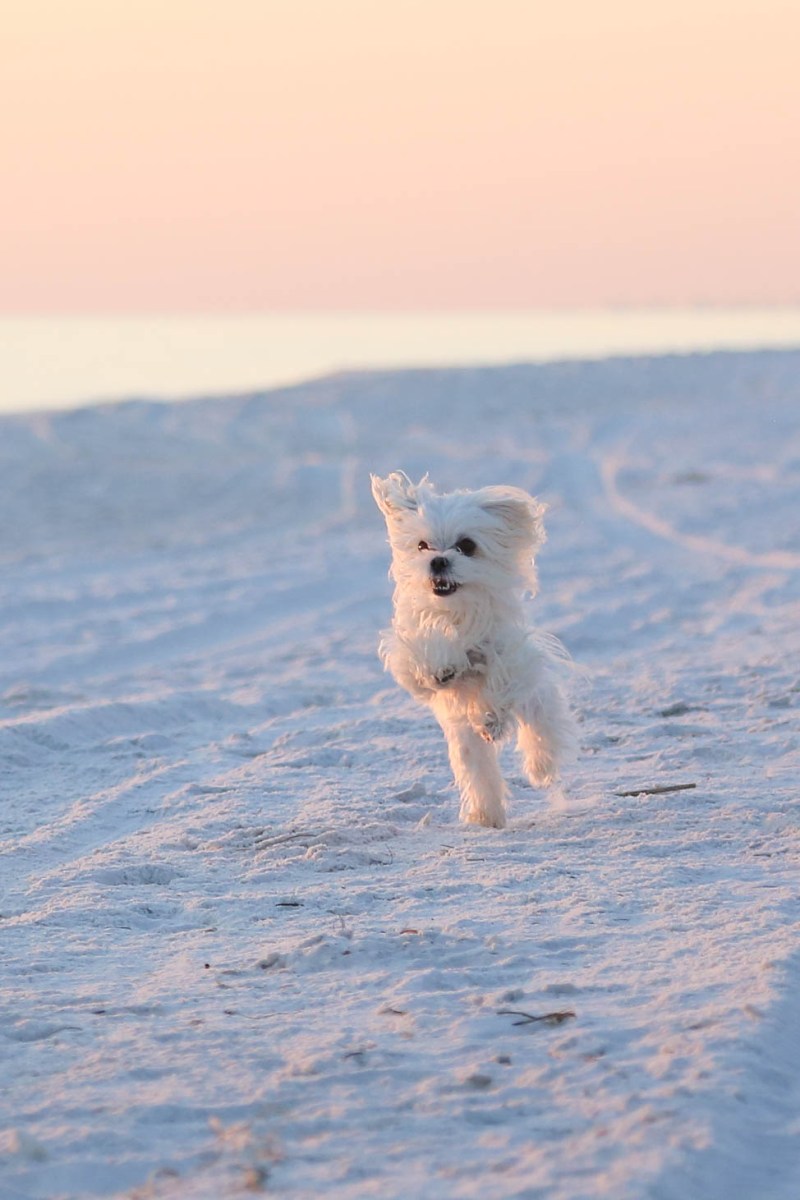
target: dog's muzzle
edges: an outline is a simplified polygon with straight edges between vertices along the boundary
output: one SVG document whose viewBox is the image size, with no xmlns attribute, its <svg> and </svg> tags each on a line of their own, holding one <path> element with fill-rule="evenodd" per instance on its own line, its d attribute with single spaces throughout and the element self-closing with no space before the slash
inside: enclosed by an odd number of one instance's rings
<svg viewBox="0 0 800 1200">
<path fill-rule="evenodd" d="M 436 596 L 450 596 L 457 590 L 459 585 L 448 576 L 450 564 L 447 558 L 439 556 L 431 560 L 430 566 L 432 589 Z"/>
</svg>

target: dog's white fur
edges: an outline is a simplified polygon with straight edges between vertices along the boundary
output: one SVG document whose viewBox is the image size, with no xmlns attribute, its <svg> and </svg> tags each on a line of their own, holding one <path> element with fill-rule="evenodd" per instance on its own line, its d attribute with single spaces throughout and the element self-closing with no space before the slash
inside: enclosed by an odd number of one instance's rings
<svg viewBox="0 0 800 1200">
<path fill-rule="evenodd" d="M 446 735 L 450 760 L 461 795 L 461 817 L 465 822 L 498 828 L 505 824 L 507 789 L 499 768 L 497 746 L 515 731 L 526 774 L 535 787 L 554 783 L 562 763 L 574 748 L 574 729 L 562 682 L 565 652 L 556 640 L 527 626 L 522 598 L 537 589 L 533 553 L 544 541 L 543 505 L 519 488 L 501 486 L 439 494 L 426 477 L 416 485 L 401 471 L 382 479 L 372 475 L 372 493 L 386 520 L 392 552 L 391 574 L 395 582 L 393 626 L 382 634 L 379 652 L 386 668 L 411 695 L 430 706 Z"/>
</svg>

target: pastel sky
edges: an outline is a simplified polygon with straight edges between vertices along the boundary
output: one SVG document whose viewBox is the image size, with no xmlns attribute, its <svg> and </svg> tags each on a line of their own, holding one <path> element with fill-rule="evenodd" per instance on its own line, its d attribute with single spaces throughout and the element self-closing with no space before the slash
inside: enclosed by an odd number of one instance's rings
<svg viewBox="0 0 800 1200">
<path fill-rule="evenodd" d="M 257 0 L 11 0 L 0 45 L 0 309 L 6 313 L 397 309 L 484 309 L 616 304 L 779 303 L 800 301 L 800 4 L 797 0 Z"/>
</svg>

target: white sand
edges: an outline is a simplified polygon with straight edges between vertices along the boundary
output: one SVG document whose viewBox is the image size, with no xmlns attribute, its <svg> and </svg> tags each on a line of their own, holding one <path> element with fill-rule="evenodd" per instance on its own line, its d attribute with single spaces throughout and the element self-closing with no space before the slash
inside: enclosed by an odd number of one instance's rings
<svg viewBox="0 0 800 1200">
<path fill-rule="evenodd" d="M 0 1193 L 4 1200 L 114 1196 L 215 1200 L 260 1189 L 289 1196 L 661 1200 L 795 1200 L 800 1192 L 800 938 L 798 793 L 800 672 L 800 351 L 499 369 L 350 375 L 245 399 L 130 405 L 0 420 L 0 557 L 2 563 L 0 965 Z M 441 736 L 430 718 L 382 675 L 374 650 L 391 598 L 383 523 L 369 496 L 368 471 L 429 471 L 440 487 L 521 484 L 552 503 L 536 619 L 562 638 L 587 675 L 576 694 L 584 749 L 560 804 L 527 788 L 513 766 L 513 821 L 504 833 L 460 828 Z M 617 793 L 674 784 L 695 788 L 629 797 Z"/>
</svg>

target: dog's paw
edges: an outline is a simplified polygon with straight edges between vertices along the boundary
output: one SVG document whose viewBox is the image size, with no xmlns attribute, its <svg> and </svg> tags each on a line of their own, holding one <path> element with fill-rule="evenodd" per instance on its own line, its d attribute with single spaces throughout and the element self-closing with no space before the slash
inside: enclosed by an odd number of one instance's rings
<svg viewBox="0 0 800 1200">
<path fill-rule="evenodd" d="M 489 711 L 483 715 L 483 719 L 477 731 L 486 741 L 491 743 L 500 739 L 506 734 L 508 727 L 508 722 L 507 718 L 493 711 Z"/>
<path fill-rule="evenodd" d="M 557 762 L 553 756 L 543 749 L 536 753 L 527 755 L 525 761 L 526 773 L 531 784 L 535 787 L 551 787 L 559 778 L 559 771 Z"/>
<path fill-rule="evenodd" d="M 445 687 L 455 681 L 458 677 L 459 673 L 455 667 L 449 666 L 442 668 L 435 672 L 434 677 L 436 684 L 440 687 Z"/>
<path fill-rule="evenodd" d="M 465 824 L 478 825 L 487 828 L 503 829 L 506 825 L 506 815 L 504 806 L 500 800 L 495 802 L 473 802 L 467 805 L 463 805 L 460 813 L 461 819 Z"/>
</svg>

